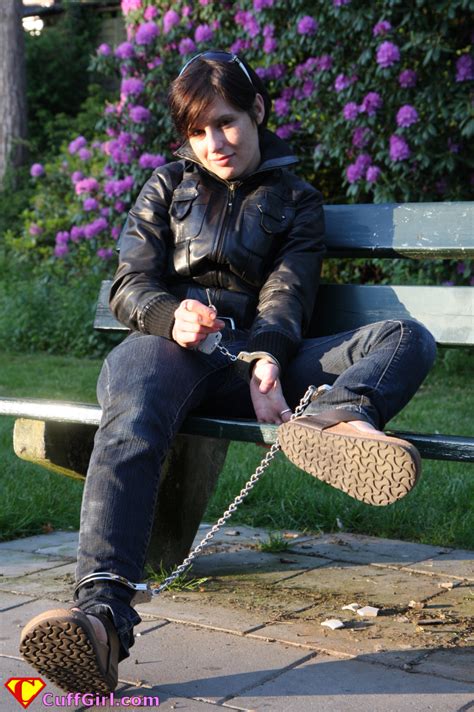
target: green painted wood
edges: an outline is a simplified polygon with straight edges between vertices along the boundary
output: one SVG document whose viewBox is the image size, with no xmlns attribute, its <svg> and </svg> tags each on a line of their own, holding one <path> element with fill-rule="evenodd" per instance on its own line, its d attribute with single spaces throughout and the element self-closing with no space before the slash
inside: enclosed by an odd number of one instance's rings
<svg viewBox="0 0 474 712">
<path fill-rule="evenodd" d="M 429 286 L 341 285 L 322 285 L 319 294 L 309 333 L 313 335 L 326 335 L 352 329 L 385 319 L 414 319 L 424 324 L 434 336 L 439 345 L 474 345 L 474 289 L 470 287 Z"/>
<path fill-rule="evenodd" d="M 474 257 L 474 202 L 467 202 L 337 205 L 325 206 L 326 238 L 330 256 L 348 256 L 432 258 L 449 258 L 468 259 Z"/>
<path fill-rule="evenodd" d="M 181 432 L 223 438 L 233 441 L 260 443 L 271 445 L 276 441 L 278 426 L 242 420 L 227 420 L 215 418 L 193 417 L 188 417 L 183 424 Z M 413 433 L 409 432 L 387 431 L 389 434 L 406 439 L 417 447 L 422 457 L 426 459 L 474 462 L 474 438 L 437 434 L 437 435 Z"/>
<path fill-rule="evenodd" d="M 82 423 L 94 432 L 100 422 L 101 408 L 95 404 L 67 402 L 59 402 L 37 399 L 0 398 L 0 415 L 6 415 L 18 418 L 28 418 L 42 421 L 69 424 L 73 427 L 78 423 Z M 181 434 L 203 436 L 217 439 L 266 444 L 271 445 L 276 441 L 278 426 L 260 423 L 249 420 L 230 420 L 190 416 L 185 420 L 181 429 Z M 414 444 L 419 450 L 422 457 L 429 459 L 474 462 L 474 438 L 438 434 L 434 435 L 405 432 L 393 432 L 392 434 L 405 438 Z M 92 441 L 89 430 L 82 436 L 76 428 L 74 446 L 76 451 L 83 449 L 90 454 Z M 66 445 L 67 438 L 63 441 Z"/>
<path fill-rule="evenodd" d="M 347 330 L 385 319 L 413 318 L 426 325 L 440 345 L 467 345 L 474 344 L 474 289 L 469 287 L 427 286 L 411 286 L 393 287 L 382 285 L 371 286 L 359 285 L 322 285 L 319 292 L 316 310 L 309 331 L 309 335 L 325 335 Z M 111 282 L 102 282 L 96 314 L 95 328 L 99 330 L 127 331 L 127 329 L 114 318 L 108 306 L 108 293 Z"/>
</svg>

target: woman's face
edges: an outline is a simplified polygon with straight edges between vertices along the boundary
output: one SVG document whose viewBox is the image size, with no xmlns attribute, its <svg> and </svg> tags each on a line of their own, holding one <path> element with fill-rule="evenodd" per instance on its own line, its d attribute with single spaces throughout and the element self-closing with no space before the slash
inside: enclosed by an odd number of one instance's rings
<svg viewBox="0 0 474 712">
<path fill-rule="evenodd" d="M 191 127 L 188 136 L 190 144 L 196 156 L 205 168 L 223 180 L 232 181 L 251 173 L 257 168 L 260 162 L 260 155 L 257 124 L 261 123 L 264 116 L 264 104 L 261 95 L 257 94 L 255 101 L 256 117 L 257 123 L 252 119 L 248 113 L 235 108 L 221 97 L 216 97 L 212 103 L 202 114 L 195 125 Z"/>
</svg>

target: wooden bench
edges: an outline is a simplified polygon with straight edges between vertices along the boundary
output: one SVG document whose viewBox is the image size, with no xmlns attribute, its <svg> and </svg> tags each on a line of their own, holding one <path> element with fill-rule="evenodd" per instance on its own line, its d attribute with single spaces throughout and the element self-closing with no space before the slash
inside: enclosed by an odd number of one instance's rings
<svg viewBox="0 0 474 712">
<path fill-rule="evenodd" d="M 183 559 L 190 547 L 223 464 L 229 440 L 271 444 L 275 441 L 277 426 L 259 424 L 253 421 L 226 420 L 215 418 L 189 417 L 169 454 L 164 468 L 149 556 L 150 563 L 168 568 Z M 328 258 L 444 258 L 466 260 L 474 256 L 473 218 L 474 203 L 439 203 L 327 206 L 325 210 L 327 229 Z M 413 318 L 430 328 L 439 346 L 465 346 L 474 344 L 474 289 L 469 287 L 441 286 L 396 286 L 322 285 L 309 335 L 331 334 L 384 319 Z M 0 414 L 15 416 L 14 449 L 18 456 L 65 475 L 84 479 L 101 413 L 98 405 L 10 398 L 1 398 Z M 398 432 L 396 434 L 415 444 L 423 458 L 474 462 L 474 438 L 430 433 Z M 108 307 L 109 282 L 103 282 L 94 323 L 95 329 L 127 331 L 114 318 Z"/>
</svg>

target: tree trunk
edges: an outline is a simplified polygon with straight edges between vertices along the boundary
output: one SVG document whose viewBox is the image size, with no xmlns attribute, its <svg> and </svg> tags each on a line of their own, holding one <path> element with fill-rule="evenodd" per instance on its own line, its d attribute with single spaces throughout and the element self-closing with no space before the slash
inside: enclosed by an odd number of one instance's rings
<svg viewBox="0 0 474 712">
<path fill-rule="evenodd" d="M 0 0 L 0 188 L 2 184 L 8 164 L 16 167 L 22 164 L 26 159 L 26 146 L 25 142 L 27 127 L 26 90 L 24 41 L 22 23 L 22 0 Z"/>
</svg>

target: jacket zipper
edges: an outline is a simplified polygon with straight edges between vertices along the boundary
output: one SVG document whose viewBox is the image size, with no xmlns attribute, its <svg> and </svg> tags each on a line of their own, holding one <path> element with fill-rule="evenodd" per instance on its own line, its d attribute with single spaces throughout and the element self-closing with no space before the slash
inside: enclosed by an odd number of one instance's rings
<svg viewBox="0 0 474 712">
<path fill-rule="evenodd" d="M 216 260 L 219 264 L 219 259 L 221 256 L 226 231 L 229 223 L 235 197 L 236 190 L 241 184 L 241 182 L 236 181 L 231 183 L 228 183 L 227 204 L 225 213 L 216 247 Z"/>
</svg>

